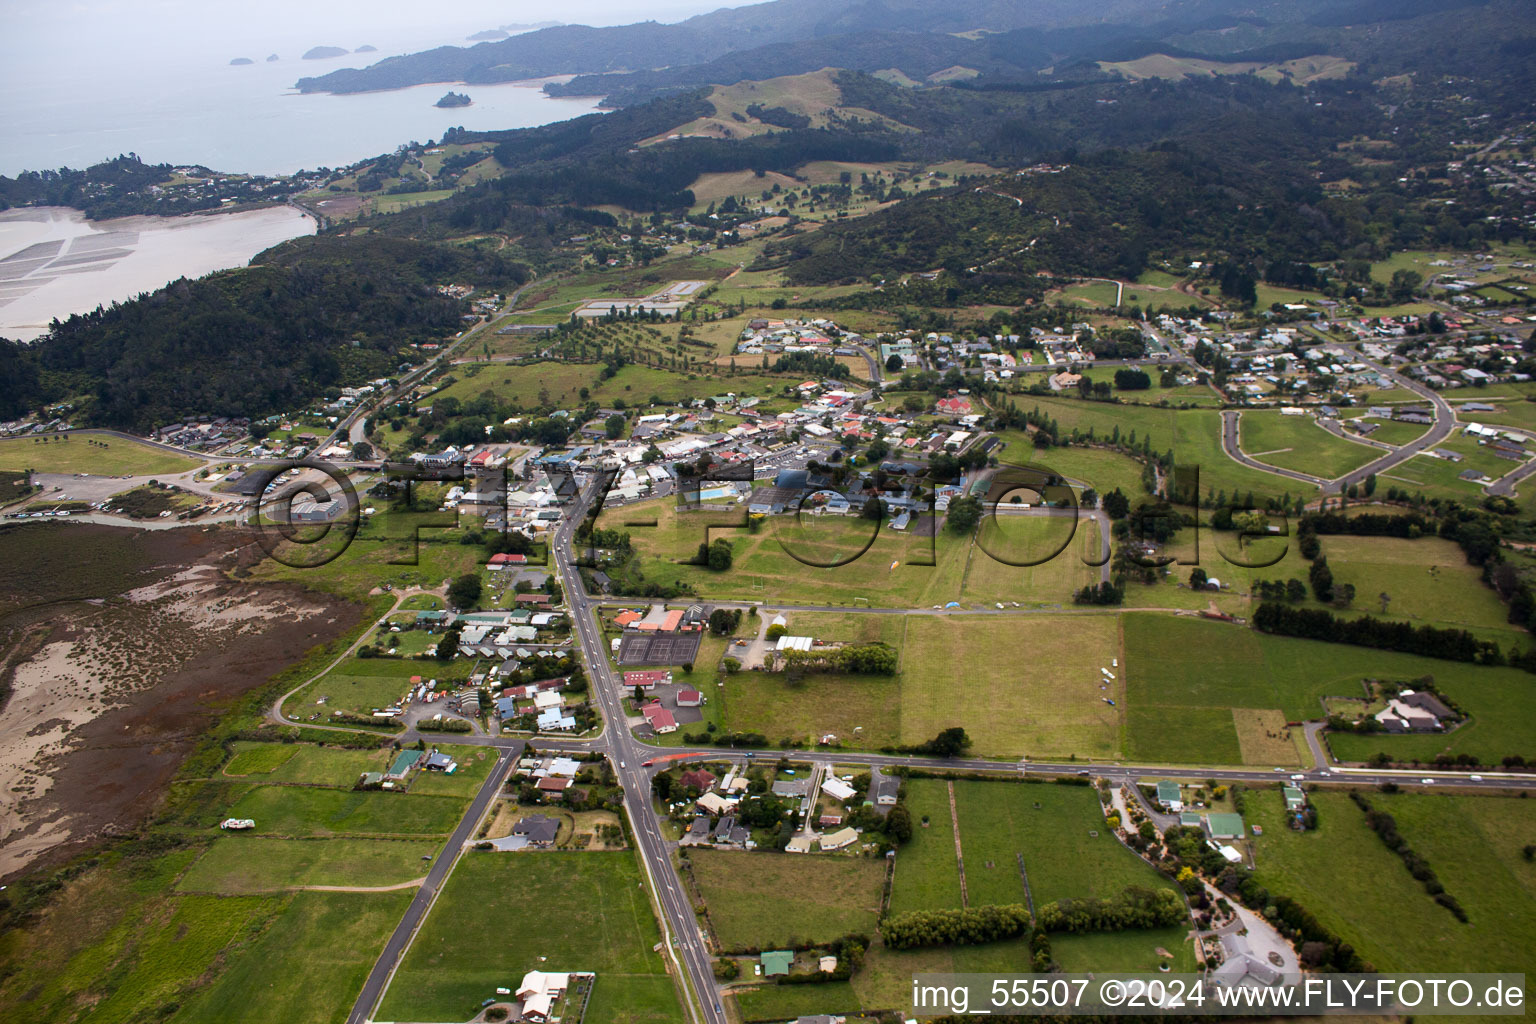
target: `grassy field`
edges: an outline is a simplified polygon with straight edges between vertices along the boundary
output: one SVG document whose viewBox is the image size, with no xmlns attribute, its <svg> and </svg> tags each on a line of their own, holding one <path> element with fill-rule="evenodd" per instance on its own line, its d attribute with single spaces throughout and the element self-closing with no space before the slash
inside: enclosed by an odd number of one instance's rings
<svg viewBox="0 0 1536 1024">
<path fill-rule="evenodd" d="M 946 618 L 919 616 L 910 618 L 903 654 L 901 735 L 905 743 L 923 742 L 949 726 L 964 725 L 980 755 L 1113 756 L 1119 753 L 1119 713 L 1101 698 L 1117 699 L 1116 684 L 1102 691 L 1100 669 L 1122 655 L 1117 616 L 1089 614 L 1069 616 L 1031 615 L 1014 618 Z"/>
<path fill-rule="evenodd" d="M 111 476 L 173 475 L 188 472 L 202 465 L 201 460 L 160 450 L 123 438 L 89 435 L 64 435 L 62 440 L 42 441 L 30 438 L 11 438 L 0 440 L 0 470 L 17 471 L 28 469 L 50 473 L 82 473 Z"/>
<path fill-rule="evenodd" d="M 1097 438 L 1107 438 L 1117 426 L 1122 440 L 1128 440 L 1131 431 L 1135 431 L 1137 444 L 1149 436 L 1153 449 L 1162 453 L 1172 448 L 1177 464 L 1200 467 L 1200 488 L 1234 493 L 1251 491 L 1260 496 L 1311 494 L 1312 490 L 1299 482 L 1242 466 L 1226 456 L 1221 447 L 1221 424 L 1218 410 L 1201 408 L 1184 410 L 1126 403 L 1091 402 L 1070 398 L 1023 396 L 1016 400 L 1021 411 L 1036 410 L 1056 420 L 1059 428 L 1069 435 L 1074 428 L 1084 432 L 1092 427 Z"/>
<path fill-rule="evenodd" d="M 1102 494 L 1117 488 L 1129 496 L 1141 494 L 1141 464 L 1125 455 L 1113 450 L 1080 446 L 1057 447 L 1041 452 L 1034 448 L 1028 436 L 1020 431 L 1008 431 L 999 435 L 1006 444 L 998 453 L 999 461 L 1004 464 L 1037 466 L 1046 468 L 1072 480 L 1081 481 Z"/>
<path fill-rule="evenodd" d="M 1370 792 L 1372 806 L 1392 814 L 1405 841 L 1432 866 L 1444 886 L 1466 909 L 1470 923 L 1462 924 L 1430 898 L 1401 862 L 1366 825 L 1363 814 L 1344 793 L 1315 791 L 1309 795 L 1319 809 L 1319 828 L 1297 833 L 1283 826 L 1280 796 L 1270 789 L 1249 795 L 1250 820 L 1265 827 L 1254 845 L 1258 879 L 1273 891 L 1293 896 L 1381 971 L 1530 971 L 1536 942 L 1536 868 L 1519 853 L 1523 845 L 1536 840 L 1536 804 L 1509 798 L 1419 794 L 1388 795 Z"/>
<path fill-rule="evenodd" d="M 811 674 L 791 684 L 782 673 L 746 672 L 724 678 L 723 686 L 707 686 L 719 725 L 730 731 L 762 732 L 772 740 L 813 740 L 830 732 L 848 746 L 866 749 L 923 742 L 953 724 L 965 727 L 978 754 L 1005 756 L 1115 756 L 1119 751 L 1120 714 L 1102 698 L 1119 699 L 1119 682 L 1101 690 L 1100 668 L 1121 656 L 1117 617 L 1111 614 L 969 618 L 920 615 L 901 617 L 844 613 L 793 613 L 790 630 L 824 639 L 890 643 L 901 651 L 900 673 L 897 677 Z M 1038 672 L 1020 670 L 1021 650 L 1032 664 L 1050 667 Z M 1008 634 L 1009 644 L 996 643 L 1000 630 Z"/>
<path fill-rule="evenodd" d="M 183 891 L 231 895 L 266 892 L 308 886 L 382 887 L 403 883 L 425 875 L 428 864 L 421 858 L 437 854 L 438 844 L 431 842 L 353 839 L 295 840 L 238 835 L 221 835 L 181 878 L 177 887 Z"/>
<path fill-rule="evenodd" d="M 1199 969 L 1192 944 L 1187 941 L 1188 928 L 1176 926 L 1169 928 L 1076 934 L 1058 934 L 1051 937 L 1052 955 L 1065 972 L 1111 971 L 1134 973 L 1152 973 L 1167 963 L 1174 972 L 1194 972 Z M 1174 956 L 1169 960 L 1157 955 L 1160 947 Z"/>
<path fill-rule="evenodd" d="M 958 599 L 968 540 L 945 533 L 934 539 L 885 529 L 872 530 L 874 523 L 850 517 L 771 517 L 756 534 L 745 530 L 745 507 L 719 512 L 679 513 L 670 498 L 603 512 L 599 525 L 629 531 L 646 579 L 661 583 L 682 582 L 692 586 L 702 597 L 733 597 L 759 601 L 768 596 L 789 603 L 855 604 L 861 601 L 883 605 L 924 606 Z M 724 538 L 733 544 L 733 568 L 725 573 L 682 563 L 693 558 L 707 531 L 709 540 Z M 656 527 L 628 525 L 655 521 Z"/>
<path fill-rule="evenodd" d="M 1108 896 L 1131 884 L 1155 887 L 1170 884 L 1121 845 L 1105 826 L 1096 792 L 1090 787 L 962 780 L 954 782 L 956 811 L 959 819 L 969 905 L 1025 903 L 1025 894 L 1017 858 L 1022 853 L 1035 905 L 1072 896 Z M 913 840 L 899 852 L 890 912 L 962 906 L 946 781 L 931 779 L 908 780 L 906 802 L 917 825 Z M 928 828 L 919 824 L 927 816 Z"/>
<path fill-rule="evenodd" d="M 406 910 L 411 892 L 380 894 L 300 893 L 289 896 L 283 910 L 264 931 L 244 942 L 209 986 L 187 1001 L 173 1019 L 178 1024 L 225 1024 L 236 1019 L 244 1024 L 328 1024 L 346 1017 L 387 937 Z"/>
<path fill-rule="evenodd" d="M 471 851 L 461 860 L 401 964 L 382 1002 L 379 1017 L 390 1020 L 444 1021 L 468 1019 L 498 986 L 513 987 L 528 970 L 596 972 L 597 978 L 587 1019 L 622 1024 L 667 1024 L 683 1016 L 662 955 L 651 951 L 661 937 L 632 853 L 521 854 L 509 855 Z"/>
<path fill-rule="evenodd" d="M 723 687 L 710 687 L 711 701 L 719 705 L 722 724 L 727 731 L 761 732 L 775 742 L 786 737 L 810 742 L 830 732 L 851 747 L 880 747 L 901 742 L 901 684 L 892 677 L 856 677 L 816 674 L 792 685 L 782 674 L 746 672 L 728 677 Z"/>
<path fill-rule="evenodd" d="M 914 827 L 913 839 L 898 852 L 889 913 L 898 914 L 918 910 L 960 906 L 959 877 L 952 829 L 953 821 L 948 801 L 946 782 L 935 779 L 912 779 L 905 782 L 906 793 L 904 802 L 911 815 Z"/>
<path fill-rule="evenodd" d="M 1392 445 L 1405 445 L 1421 437 L 1429 428 L 1422 424 L 1370 419 L 1361 421 L 1365 423 L 1374 423 L 1377 427 L 1369 435 L 1370 439 Z"/>
<path fill-rule="evenodd" d="M 268 776 L 295 755 L 299 748 L 291 744 L 270 744 L 245 741 L 237 741 L 234 745 L 234 754 L 224 768 L 225 774 L 235 776 Z"/>
<path fill-rule="evenodd" d="M 1239 446 L 1244 453 L 1260 462 L 1332 479 L 1358 468 L 1380 456 L 1380 451 L 1366 445 L 1341 439 L 1325 431 L 1309 416 L 1286 416 L 1278 412 L 1247 411 L 1241 414 L 1239 430 Z"/>
<path fill-rule="evenodd" d="M 693 877 L 707 907 L 710 924 L 721 949 L 768 949 L 830 941 L 849 933 L 875 934 L 886 867 L 884 859 L 821 856 L 809 864 L 803 859 L 766 853 L 742 853 L 699 849 L 688 852 Z"/>
<path fill-rule="evenodd" d="M 1018 867 L 1018 854 L 1022 854 L 1035 906 L 1059 899 L 1084 896 L 1108 897 L 1133 884 L 1156 888 L 1172 884 L 1121 845 L 1105 825 L 1097 792 L 1088 786 L 962 781 L 955 783 L 956 807 L 960 821 L 969 902 L 973 905 L 1023 902 L 1023 884 Z"/>
<path fill-rule="evenodd" d="M 1366 677 L 1408 681 L 1431 674 L 1439 689 L 1463 706 L 1474 720 L 1450 733 L 1418 736 L 1329 736 L 1337 756 L 1347 760 L 1363 759 L 1379 749 L 1405 757 L 1467 752 L 1495 762 L 1511 753 L 1525 753 L 1536 708 L 1527 673 L 1507 668 L 1490 668 L 1371 649 L 1267 635 L 1223 623 L 1150 614 L 1124 615 L 1127 719 L 1126 754 L 1133 759 L 1177 763 L 1236 764 L 1242 759 L 1232 708 L 1275 709 L 1290 722 L 1321 718 L 1323 696 L 1362 696 Z"/>
<path fill-rule="evenodd" d="M 229 817 L 253 819 L 256 823 L 252 834 L 301 838 L 352 835 L 447 836 L 463 814 L 467 801 L 451 797 L 406 795 L 376 791 L 363 792 L 291 786 L 258 786 L 245 793 L 228 812 Z"/>
<path fill-rule="evenodd" d="M 1493 638 L 1517 642 L 1518 634 L 1509 628 L 1506 607 L 1493 590 L 1482 582 L 1480 569 L 1468 564 L 1460 548 L 1453 542 L 1432 537 L 1413 540 L 1389 538 L 1330 536 L 1322 538 L 1322 549 L 1337 584 L 1350 583 L 1356 587 L 1356 607 L 1370 611 L 1376 617 L 1473 630 Z M 1388 596 L 1383 615 L 1381 594 Z"/>
<path fill-rule="evenodd" d="M 0 955 L 8 968 L 0 982 L 0 1018 L 17 1021 L 162 1020 L 200 1024 L 237 1020 L 257 1024 L 330 1024 L 345 1017 L 386 937 L 405 911 L 412 894 L 297 893 L 256 895 L 185 893 L 176 888 L 179 879 L 206 844 L 179 846 L 146 845 L 127 855 L 113 848 L 71 877 L 58 895 L 26 928 L 9 928 L 0 939 Z"/>
</svg>

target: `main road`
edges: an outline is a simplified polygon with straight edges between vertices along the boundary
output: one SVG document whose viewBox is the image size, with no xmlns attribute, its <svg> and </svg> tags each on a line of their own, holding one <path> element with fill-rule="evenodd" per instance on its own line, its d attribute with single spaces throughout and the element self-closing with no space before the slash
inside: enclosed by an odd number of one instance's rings
<svg viewBox="0 0 1536 1024">
<path fill-rule="evenodd" d="M 689 1005 L 691 1019 L 709 1024 L 728 1024 L 714 981 L 711 955 L 686 893 L 681 888 L 652 802 L 650 773 L 641 765 L 650 752 L 630 734 L 622 704 L 623 689 L 611 669 L 605 641 L 593 614 L 596 605 L 573 562 L 572 540 L 603 485 L 599 476 L 594 475 L 555 533 L 551 549 L 578 641 L 587 663 L 591 691 L 597 698 L 607 727 L 595 746 L 610 757 L 624 792 L 625 808 L 648 879 L 663 914 L 663 934 L 671 956 L 679 954 L 699 1006 Z"/>
<path fill-rule="evenodd" d="M 677 875 L 652 799 L 651 778 L 667 764 L 645 765 L 653 757 L 691 752 L 643 744 L 629 732 L 622 703 L 624 691 L 611 667 L 606 643 L 593 614 L 599 602 L 588 593 L 573 560 L 573 540 L 602 487 L 595 476 L 582 491 L 552 539 L 551 552 L 589 674 L 590 688 L 604 714 L 604 730 L 597 738 L 582 740 L 539 739 L 540 749 L 601 752 L 610 758 L 623 789 L 625 809 L 646 876 L 661 912 L 665 954 L 686 979 L 688 1015 L 693 1024 L 729 1024 L 714 978 L 708 945 Z M 1267 783 L 1289 774 L 1312 783 L 1397 784 L 1414 789 L 1443 786 L 1488 790 L 1536 790 L 1536 775 L 1493 772 L 1475 775 L 1439 771 L 1331 768 L 1321 763 L 1309 771 L 1290 772 L 1096 762 L 1058 762 L 1004 761 L 979 758 L 946 759 L 837 750 L 741 750 L 714 748 L 692 752 L 692 756 L 715 759 L 755 756 L 773 760 L 783 757 L 862 766 L 935 768 L 1047 776 L 1094 776 L 1126 781 L 1147 776 L 1210 778 L 1226 782 Z M 526 741 L 511 736 L 454 736 L 454 743 L 499 747 L 498 763 L 460 823 L 375 964 L 348 1018 L 348 1024 L 361 1024 L 369 1020 L 401 960 L 457 860 L 504 783 Z M 848 608 L 855 613 L 933 614 L 919 610 Z M 307 725 L 284 715 L 279 700 L 269 712 L 274 720 L 291 725 Z M 414 742 L 415 736 L 407 731 L 401 742 Z"/>
</svg>

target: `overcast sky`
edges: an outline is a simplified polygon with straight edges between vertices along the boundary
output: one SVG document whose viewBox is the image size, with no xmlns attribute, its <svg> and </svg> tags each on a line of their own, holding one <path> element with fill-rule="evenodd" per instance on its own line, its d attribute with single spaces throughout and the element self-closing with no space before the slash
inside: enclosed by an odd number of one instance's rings
<svg viewBox="0 0 1536 1024">
<path fill-rule="evenodd" d="M 377 46 L 382 54 L 463 42 L 469 33 L 506 24 L 552 20 L 598 25 L 622 24 L 649 19 L 671 22 L 721 7 L 743 6 L 746 0 L 566 0 L 556 3 L 521 0 L 436 0 L 427 4 L 416 0 L 233 0 L 5 0 L 0 53 L 25 60 L 47 52 L 52 60 L 68 65 L 83 57 L 148 56 L 176 48 L 203 47 L 221 56 L 314 46 L 333 45 L 352 49 L 365 44 Z"/>
</svg>

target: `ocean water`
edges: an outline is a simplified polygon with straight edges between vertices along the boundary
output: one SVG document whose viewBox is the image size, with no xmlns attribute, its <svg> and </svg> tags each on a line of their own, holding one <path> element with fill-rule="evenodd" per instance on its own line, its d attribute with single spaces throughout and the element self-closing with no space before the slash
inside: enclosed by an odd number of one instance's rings
<svg viewBox="0 0 1536 1024">
<path fill-rule="evenodd" d="M 46 332 L 51 321 L 154 290 L 182 276 L 193 278 L 222 269 L 245 265 L 257 253 L 289 239 L 316 232 L 315 220 L 295 208 L 283 206 L 249 211 L 175 217 L 140 216 L 90 222 L 77 210 L 41 206 L 0 212 L 0 337 L 29 342 Z"/>
<path fill-rule="evenodd" d="M 4 100 L 0 104 L 0 173 L 83 166 L 130 151 L 151 163 L 200 164 L 219 171 L 272 174 L 343 165 L 391 151 L 404 142 L 436 140 L 451 126 L 490 130 L 530 127 L 579 116 L 596 110 L 596 98 L 549 98 L 541 91 L 542 81 L 482 86 L 439 84 L 355 95 L 301 94 L 291 88 L 296 79 L 369 62 L 364 56 L 305 61 L 292 57 L 267 64 L 266 53 L 235 50 L 225 57 L 143 69 L 118 87 L 5 74 Z M 438 109 L 433 104 L 449 89 L 472 96 L 469 107 Z M 232 56 L 249 56 L 257 64 L 231 67 L 227 62 Z"/>
</svg>

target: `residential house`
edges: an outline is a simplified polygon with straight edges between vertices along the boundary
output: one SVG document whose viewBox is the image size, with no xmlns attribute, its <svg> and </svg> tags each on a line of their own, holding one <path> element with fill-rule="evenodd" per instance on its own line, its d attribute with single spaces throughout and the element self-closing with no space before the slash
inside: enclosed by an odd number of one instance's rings
<svg viewBox="0 0 1536 1024">
<path fill-rule="evenodd" d="M 516 991 L 516 996 L 522 1003 L 522 1019 L 528 1021 L 542 1022 L 550 1020 L 555 1002 L 563 995 L 568 984 L 568 975 L 531 971 L 526 974 Z"/>
<path fill-rule="evenodd" d="M 644 705 L 641 710 L 647 723 L 657 735 L 677 731 L 677 724 L 674 716 L 670 711 L 661 706 L 659 702 Z"/>
<path fill-rule="evenodd" d="M 794 958 L 793 950 L 783 950 L 781 951 L 763 951 L 759 957 L 764 977 L 773 977 L 783 975 L 788 975 Z"/>
<path fill-rule="evenodd" d="M 824 835 L 820 839 L 820 848 L 824 851 L 831 851 L 841 849 L 850 845 L 856 841 L 858 837 L 857 831 L 851 827 L 844 827 L 836 832 Z"/>
<path fill-rule="evenodd" d="M 678 779 L 683 788 L 693 788 L 702 793 L 710 790 L 716 781 L 716 777 L 707 770 L 700 768 L 683 772 Z"/>
<path fill-rule="evenodd" d="M 1183 804 L 1180 789 L 1176 782 L 1164 780 L 1157 783 L 1156 788 L 1156 799 L 1163 809 L 1170 813 L 1177 813 L 1183 809 Z"/>
<path fill-rule="evenodd" d="M 529 846 L 548 848 L 555 844 L 560 824 L 556 819 L 540 814 L 523 818 L 514 824 L 512 834 L 524 838 Z"/>
<path fill-rule="evenodd" d="M 853 797 L 856 791 L 852 786 L 837 778 L 829 778 L 822 785 L 822 792 L 828 796 L 840 802 L 845 802 Z"/>
</svg>

